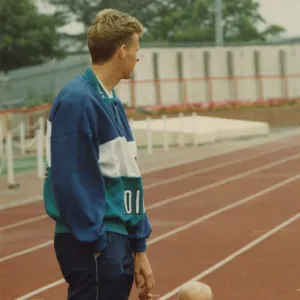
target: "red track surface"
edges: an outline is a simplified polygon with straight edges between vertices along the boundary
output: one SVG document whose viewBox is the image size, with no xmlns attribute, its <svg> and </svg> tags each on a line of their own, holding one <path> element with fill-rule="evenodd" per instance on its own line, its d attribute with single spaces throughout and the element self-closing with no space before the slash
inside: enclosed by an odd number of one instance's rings
<svg viewBox="0 0 300 300">
<path fill-rule="evenodd" d="M 300 144 L 295 137 L 265 145 L 259 146 L 155 172 L 145 175 L 144 180 L 146 187 L 146 201 L 149 216 L 153 226 L 153 234 L 149 242 L 149 255 L 155 275 L 156 286 L 153 292 L 162 296 L 173 290 L 183 283 L 200 274 L 198 278 L 210 284 L 217 300 L 226 299 L 235 300 L 282 300 L 286 299 L 293 300 L 300 299 L 300 262 L 298 258 L 300 251 Z M 48 285 L 61 279 L 52 244 L 36 250 L 37 246 L 52 239 L 53 222 L 47 218 L 37 220 L 30 219 L 44 214 L 43 203 L 35 203 L 0 211 L 1 256 L 0 261 L 1 276 L 0 281 L 1 300 L 13 300 L 41 288 L 41 292 L 21 299 L 66 300 L 66 284 L 60 284 L 53 287 Z M 297 214 L 299 218 L 251 248 L 250 243 Z M 245 246 L 247 250 L 227 263 L 217 264 Z M 200 276 L 203 271 L 208 270 L 213 266 L 217 268 L 205 276 Z M 26 220 L 26 223 L 12 228 L 2 228 Z M 135 289 L 130 299 L 137 299 Z M 22 253 L 26 248 L 29 253 Z"/>
</svg>

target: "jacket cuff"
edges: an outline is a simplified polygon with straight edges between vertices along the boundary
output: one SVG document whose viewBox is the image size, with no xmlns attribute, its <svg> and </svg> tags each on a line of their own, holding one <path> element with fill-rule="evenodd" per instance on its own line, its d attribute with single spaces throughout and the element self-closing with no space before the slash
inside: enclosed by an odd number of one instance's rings
<svg viewBox="0 0 300 300">
<path fill-rule="evenodd" d="M 132 252 L 138 253 L 136 252 L 145 252 L 147 247 L 146 246 L 146 239 L 133 239 L 130 241 Z"/>
<path fill-rule="evenodd" d="M 101 238 L 93 243 L 93 247 L 94 253 L 98 253 L 104 250 L 106 247 L 108 243 L 108 240 L 106 232 Z"/>
</svg>

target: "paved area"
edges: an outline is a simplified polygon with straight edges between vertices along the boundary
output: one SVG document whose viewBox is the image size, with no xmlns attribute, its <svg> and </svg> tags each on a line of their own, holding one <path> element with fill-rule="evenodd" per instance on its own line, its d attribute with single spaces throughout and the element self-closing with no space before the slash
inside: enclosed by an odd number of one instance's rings
<svg viewBox="0 0 300 300">
<path fill-rule="evenodd" d="M 36 170 L 36 165 L 37 165 L 36 161 L 36 157 L 35 155 L 31 155 L 31 156 L 18 157 L 14 159 L 14 171 L 15 173 L 26 172 Z M 1 176 L 7 176 L 7 172 L 6 165 L 3 169 L 3 170 L 0 175 Z"/>
<path fill-rule="evenodd" d="M 268 137 L 259 137 L 248 139 L 230 140 L 222 142 L 202 145 L 195 147 L 192 146 L 183 148 L 170 148 L 168 152 L 166 152 L 161 148 L 153 149 L 153 153 L 151 156 L 147 151 L 147 149 L 140 149 L 138 153 L 138 161 L 140 168 L 143 173 L 153 170 L 163 168 L 169 165 L 174 165 L 182 163 L 206 158 L 224 153 L 226 153 L 244 148 L 253 146 L 273 141 L 286 137 L 295 135 L 300 133 L 300 127 L 295 128 L 285 129 L 273 129 Z"/>
<path fill-rule="evenodd" d="M 170 148 L 168 152 L 166 152 L 161 148 L 154 148 L 152 154 L 148 154 L 147 149 L 140 149 L 138 153 L 138 161 L 142 174 L 155 170 L 172 166 L 191 161 L 200 160 L 209 157 L 261 144 L 282 138 L 295 135 L 300 133 L 300 127 L 295 128 L 281 130 L 276 129 L 267 137 L 260 137 L 249 139 L 234 140 L 217 143 L 202 145 L 195 147 L 192 146 L 183 148 Z M 38 201 L 41 200 L 42 194 L 43 180 L 37 178 L 36 171 L 32 171 L 35 169 L 35 164 L 31 159 L 29 164 L 32 167 L 30 172 L 15 173 L 15 182 L 19 184 L 19 187 L 15 189 L 9 189 L 6 176 L 0 176 L 0 209 L 17 205 L 28 202 Z"/>
</svg>

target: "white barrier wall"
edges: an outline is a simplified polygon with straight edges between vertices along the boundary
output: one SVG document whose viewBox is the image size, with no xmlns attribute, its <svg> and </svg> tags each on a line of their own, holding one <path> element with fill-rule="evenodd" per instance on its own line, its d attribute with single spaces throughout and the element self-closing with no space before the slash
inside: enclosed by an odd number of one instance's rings
<svg viewBox="0 0 300 300">
<path fill-rule="evenodd" d="M 123 102 L 129 105 L 141 106 L 159 104 L 176 104 L 184 102 L 201 102 L 231 100 L 249 100 L 254 101 L 258 99 L 296 97 L 300 98 L 300 45 L 281 45 L 277 46 L 258 46 L 236 47 L 162 48 L 140 48 L 140 60 L 135 67 L 134 80 L 122 80 L 116 89 L 118 94 Z M 8 73 L 9 80 L 5 85 L 0 94 L 6 101 L 26 98 L 28 93 L 38 96 L 47 94 L 52 95 L 76 76 L 82 73 L 88 65 L 88 54 L 77 56 L 72 56 L 62 61 L 14 71 Z"/>
<path fill-rule="evenodd" d="M 158 53 L 158 75 L 161 80 L 160 85 L 160 89 L 161 99 L 162 103 L 167 104 L 180 103 L 180 86 L 178 80 L 178 76 L 179 74 L 178 70 L 177 57 L 178 50 L 174 49 L 161 49 Z M 177 80 L 174 80 L 175 77 Z"/>
<path fill-rule="evenodd" d="M 154 70 L 153 61 L 153 51 L 148 51 L 150 50 L 146 49 L 138 55 L 140 60 L 136 65 L 134 77 L 141 82 L 135 86 L 135 90 L 136 106 L 151 105 L 156 104 L 156 89 L 154 81 L 155 78 L 153 70 Z M 144 91 L 147 90 L 147 93 Z"/>
<path fill-rule="evenodd" d="M 127 81 L 125 82 L 126 81 L 122 82 L 122 80 L 119 85 L 115 88 L 117 96 L 121 98 L 122 102 L 128 105 L 130 105 L 131 101 L 131 98 L 130 85 Z"/>
<path fill-rule="evenodd" d="M 201 102 L 206 101 L 207 97 L 207 85 L 204 80 L 205 74 L 203 66 L 204 61 L 203 56 L 203 50 L 199 48 L 186 49 L 186 50 L 182 52 L 183 62 L 183 77 L 190 80 L 185 81 L 185 87 L 188 91 L 187 96 L 187 101 L 192 102 Z"/>
<path fill-rule="evenodd" d="M 300 71 L 300 46 L 291 46 L 293 47 L 289 47 L 286 51 L 287 55 L 285 56 L 287 57 L 286 72 L 289 76 L 287 80 L 288 84 L 288 92 L 290 97 L 299 97 L 300 95 L 300 77 L 295 75 L 299 75 Z"/>
<path fill-rule="evenodd" d="M 235 77 L 241 79 L 236 79 L 235 84 L 236 82 L 236 91 L 237 99 L 242 101 L 247 100 L 256 100 L 257 96 L 257 88 L 256 81 L 253 77 L 255 74 L 255 69 L 253 49 L 249 48 L 232 48 L 233 56 L 233 72 Z"/>
<path fill-rule="evenodd" d="M 141 59 L 136 66 L 134 92 L 136 106 L 151 105 L 161 103 L 166 105 L 184 102 L 199 102 L 233 100 L 246 100 L 255 101 L 262 98 L 266 99 L 273 98 L 300 97 L 300 45 L 292 46 L 263 46 L 241 47 L 207 48 L 149 48 L 141 50 Z M 119 94 L 126 103 L 130 103 L 132 97 L 128 83 L 122 82 L 118 88 Z M 159 83 L 154 82 L 157 78 Z"/>
<path fill-rule="evenodd" d="M 212 91 L 212 99 L 215 101 L 220 101 L 229 100 L 233 99 L 231 92 L 229 76 L 229 72 L 227 58 L 227 49 L 216 48 L 209 51 L 210 56 L 209 59 L 209 76 L 212 77 L 211 85 Z M 225 80 L 220 79 L 225 77 Z"/>
<path fill-rule="evenodd" d="M 282 79 L 276 76 L 281 75 L 280 68 L 280 48 L 272 48 L 264 47 L 259 49 L 260 57 L 260 75 L 263 76 L 261 80 L 262 80 L 263 91 L 262 92 L 263 98 L 280 98 L 284 97 L 282 89 Z"/>
</svg>

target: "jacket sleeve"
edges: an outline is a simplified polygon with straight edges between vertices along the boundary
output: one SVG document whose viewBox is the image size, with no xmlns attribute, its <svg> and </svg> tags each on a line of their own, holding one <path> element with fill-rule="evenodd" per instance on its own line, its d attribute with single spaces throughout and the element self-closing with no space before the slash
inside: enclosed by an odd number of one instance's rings
<svg viewBox="0 0 300 300">
<path fill-rule="evenodd" d="M 152 230 L 148 217 L 146 213 L 144 213 L 143 218 L 135 225 L 131 225 L 129 228 L 129 237 L 132 251 L 135 252 L 145 252 L 147 247 L 146 242 L 146 240 L 150 237 Z"/>
<path fill-rule="evenodd" d="M 53 193 L 59 209 L 61 220 L 79 241 L 91 243 L 96 254 L 101 251 L 107 246 L 107 237 L 103 221 L 105 209 L 105 197 L 104 180 L 98 162 L 98 155 L 93 142 L 93 136 L 91 132 L 80 129 L 69 130 L 69 131 L 52 135 L 51 140 L 51 159 L 52 183 Z M 55 127 L 64 128 L 64 123 L 54 121 Z M 68 117 L 63 121 L 68 123 Z"/>
</svg>

